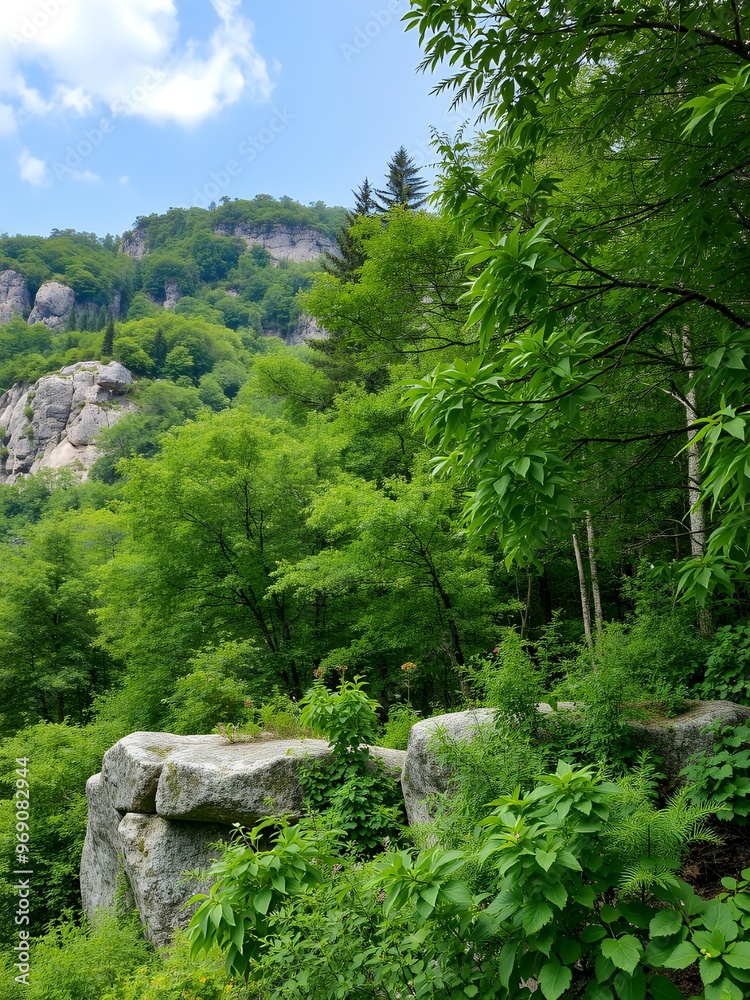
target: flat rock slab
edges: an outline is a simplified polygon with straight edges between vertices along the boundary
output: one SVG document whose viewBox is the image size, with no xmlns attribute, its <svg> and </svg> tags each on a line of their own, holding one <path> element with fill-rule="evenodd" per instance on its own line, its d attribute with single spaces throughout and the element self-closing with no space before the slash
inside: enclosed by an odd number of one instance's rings
<svg viewBox="0 0 750 1000">
<path fill-rule="evenodd" d="M 221 746 L 183 745 L 169 753 L 160 774 L 155 801 L 155 811 L 162 816 L 176 819 L 232 823 L 253 824 L 268 816 L 298 816 L 302 813 L 303 795 L 299 774 L 300 764 L 305 758 L 321 759 L 331 755 L 328 743 L 321 740 L 278 740 L 248 743 L 228 743 L 221 738 Z"/>
<path fill-rule="evenodd" d="M 195 892 L 205 890 L 205 884 L 197 879 L 184 877 L 183 872 L 206 868 L 220 854 L 212 845 L 227 837 L 230 831 L 223 825 L 178 822 L 147 814 L 127 814 L 119 824 L 119 840 L 122 847 L 124 868 L 133 891 L 134 898 L 147 938 L 158 948 L 168 945 L 176 927 L 186 927 L 195 908 L 186 908 L 185 904 Z"/>
<path fill-rule="evenodd" d="M 121 813 L 155 813 L 157 789 L 161 772 L 169 756 L 179 749 L 190 747 L 195 752 L 221 749 L 226 746 L 226 740 L 219 735 L 199 736 L 182 736 L 167 733 L 137 732 L 122 739 L 104 754 L 102 773 L 110 804 Z"/>
</svg>

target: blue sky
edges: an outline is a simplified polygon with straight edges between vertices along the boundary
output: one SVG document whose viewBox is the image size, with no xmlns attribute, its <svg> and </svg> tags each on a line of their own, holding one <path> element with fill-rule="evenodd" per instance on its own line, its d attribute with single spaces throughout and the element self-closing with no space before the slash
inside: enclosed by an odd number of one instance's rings
<svg viewBox="0 0 750 1000">
<path fill-rule="evenodd" d="M 408 0 L 75 0 L 4 0 L 0 6 L 0 231 L 46 235 L 54 227 L 118 234 L 131 227 L 137 215 L 228 197 L 252 197 L 258 193 L 350 205 L 351 191 L 367 175 L 380 186 L 388 157 L 403 143 L 421 165 L 431 162 L 430 127 L 453 132 L 461 118 L 449 112 L 449 97 L 429 94 L 435 80 L 416 71 L 420 56 L 416 36 L 399 22 Z"/>
</svg>

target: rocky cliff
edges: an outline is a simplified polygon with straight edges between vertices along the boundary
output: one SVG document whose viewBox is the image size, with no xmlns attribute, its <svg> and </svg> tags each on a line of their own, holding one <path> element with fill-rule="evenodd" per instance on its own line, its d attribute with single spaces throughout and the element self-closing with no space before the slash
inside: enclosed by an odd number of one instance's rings
<svg viewBox="0 0 750 1000">
<path fill-rule="evenodd" d="M 46 468 L 72 467 L 84 478 L 100 454 L 95 442 L 101 430 L 114 424 L 126 413 L 137 409 L 127 396 L 134 383 L 131 373 L 117 361 L 106 365 L 97 362 L 83 362 L 62 369 L 59 374 L 45 376 L 31 386 L 19 382 L 0 398 L 0 430 L 2 434 L 2 449 L 0 453 L 0 482 L 14 483 L 20 476 Z"/>
<path fill-rule="evenodd" d="M 16 315 L 27 316 L 31 309 L 31 298 L 24 277 L 18 272 L 11 270 L 0 272 L 0 324 L 6 324 Z"/>
<path fill-rule="evenodd" d="M 162 733 L 135 733 L 120 741 L 105 754 L 101 772 L 87 781 L 88 825 L 80 872 L 82 900 L 85 912 L 92 918 L 98 909 L 112 907 L 123 873 L 148 937 L 157 947 L 167 944 L 176 926 L 185 926 L 190 915 L 184 904 L 199 887 L 195 880 L 185 883 L 180 876 L 185 871 L 205 868 L 216 854 L 211 845 L 230 836 L 232 822 L 252 825 L 269 816 L 300 816 L 304 802 L 299 769 L 304 760 L 328 758 L 332 751 L 325 741 L 310 739 L 274 740 L 246 743 L 230 743 L 220 736 L 180 736 Z M 374 747 L 372 752 L 391 770 L 394 782 L 398 782 L 406 753 Z"/>
<path fill-rule="evenodd" d="M 213 231 L 220 235 L 238 237 L 244 239 L 248 246 L 259 244 L 266 248 L 275 262 L 286 259 L 298 262 L 312 260 L 327 252 L 336 253 L 336 244 L 321 232 L 307 228 L 297 228 L 280 225 L 268 226 L 255 226 L 242 223 L 231 229 L 218 227 Z"/>
</svg>

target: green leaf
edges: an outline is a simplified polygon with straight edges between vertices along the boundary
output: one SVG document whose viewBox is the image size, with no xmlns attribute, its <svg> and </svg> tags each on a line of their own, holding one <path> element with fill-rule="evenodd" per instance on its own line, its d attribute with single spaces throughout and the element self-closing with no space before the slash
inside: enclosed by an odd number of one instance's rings
<svg viewBox="0 0 750 1000">
<path fill-rule="evenodd" d="M 654 1000 L 684 1000 L 684 995 L 671 980 L 662 975 L 654 975 L 650 978 L 649 985 L 649 989 Z"/>
<path fill-rule="evenodd" d="M 611 961 L 618 968 L 630 973 L 634 971 L 640 960 L 643 950 L 641 943 L 632 935 L 625 935 L 616 939 L 607 939 L 603 941 L 601 946 L 602 954 Z"/>
<path fill-rule="evenodd" d="M 700 956 L 699 950 L 691 942 L 685 941 L 678 944 L 672 951 L 668 957 L 663 960 L 662 964 L 664 968 L 679 969 L 684 969 L 695 962 Z"/>
<path fill-rule="evenodd" d="M 555 863 L 557 856 L 557 852 L 554 851 L 548 852 L 538 848 L 535 852 L 535 856 L 538 864 L 543 868 L 545 872 L 549 870 L 551 866 Z"/>
<path fill-rule="evenodd" d="M 683 923 L 681 915 L 677 910 L 669 909 L 663 909 L 658 912 L 650 922 L 649 927 L 650 935 L 654 937 L 671 936 L 679 931 Z"/>
<path fill-rule="evenodd" d="M 726 964 L 738 969 L 750 969 L 750 942 L 746 941 L 739 941 L 732 944 L 723 955 L 723 960 Z"/>
<path fill-rule="evenodd" d="M 527 934 L 534 934 L 553 918 L 553 910 L 545 901 L 531 901 L 521 908 L 520 915 L 521 923 Z"/>
<path fill-rule="evenodd" d="M 553 958 L 542 966 L 538 977 L 540 989 L 547 1000 L 558 1000 L 570 986 L 572 979 L 572 971 Z"/>
<path fill-rule="evenodd" d="M 646 994 L 646 977 L 643 971 L 639 969 L 632 976 L 624 972 L 619 972 L 615 977 L 614 981 L 615 991 L 620 1000 L 645 1000 Z"/>
<path fill-rule="evenodd" d="M 257 912 L 263 915 L 267 914 L 273 895 L 271 889 L 265 889 L 255 895 L 253 899 L 253 906 Z"/>
</svg>

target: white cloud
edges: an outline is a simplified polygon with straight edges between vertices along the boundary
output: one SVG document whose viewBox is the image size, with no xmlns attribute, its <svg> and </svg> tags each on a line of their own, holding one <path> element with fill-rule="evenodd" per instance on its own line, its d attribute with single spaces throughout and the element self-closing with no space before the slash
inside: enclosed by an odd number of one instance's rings
<svg viewBox="0 0 750 1000">
<path fill-rule="evenodd" d="M 11 105 L 0 103 L 0 136 L 14 133 L 16 129 L 16 120 L 14 108 Z"/>
<path fill-rule="evenodd" d="M 119 183 L 123 185 L 125 185 L 129 184 L 129 176 L 125 175 L 124 175 L 119 178 Z"/>
<path fill-rule="evenodd" d="M 261 100 L 269 96 L 272 86 L 268 66 L 252 44 L 253 25 L 242 13 L 242 0 L 201 0 L 212 7 L 218 20 L 209 38 L 180 40 L 180 11 L 198 0 L 120 0 L 104 3 L 100 0 L 15 0 L 14 4 L 0 1 L 0 37 L 9 40 L 5 59 L 0 53 L 0 99 L 36 117 L 59 111 L 84 115 L 101 106 L 116 114 L 133 114 L 159 123 L 174 122 L 187 126 L 196 125 L 245 96 Z M 40 83 L 40 70 L 46 83 Z"/>
<path fill-rule="evenodd" d="M 47 170 L 45 161 L 30 154 L 25 148 L 17 160 L 20 170 L 20 179 L 34 186 L 40 186 L 44 184 L 47 178 Z"/>
</svg>

